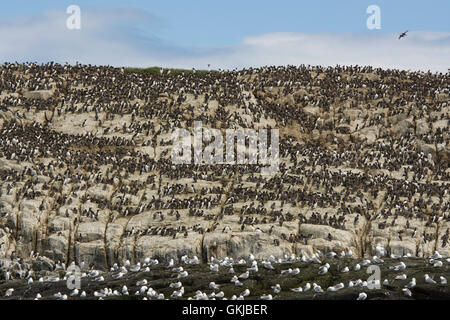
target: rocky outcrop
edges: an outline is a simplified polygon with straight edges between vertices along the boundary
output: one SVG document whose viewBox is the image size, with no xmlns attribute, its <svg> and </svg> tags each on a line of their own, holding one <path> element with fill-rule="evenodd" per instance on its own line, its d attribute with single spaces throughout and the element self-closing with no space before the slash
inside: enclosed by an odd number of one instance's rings
<svg viewBox="0 0 450 320">
<path fill-rule="evenodd" d="M 34 91 L 28 91 L 23 94 L 24 97 L 30 99 L 41 99 L 45 100 L 53 96 L 53 91 L 51 90 L 38 90 Z"/>
<path fill-rule="evenodd" d="M 358 68 L 352 69 L 265 68 L 223 73 L 156 74 L 127 73 L 115 68 L 85 67 L 82 78 L 78 68 L 46 70 L 52 66 L 31 68 L 10 66 L 1 70 L 6 74 L 0 88 L 0 259 L 34 258 L 33 269 L 51 270 L 59 263 L 85 262 L 85 266 L 106 269 L 124 260 L 136 263 L 148 257 L 168 261 L 185 255 L 196 256 L 203 262 L 227 256 L 236 259 L 252 254 L 259 259 L 296 254 L 310 257 L 318 251 L 352 251 L 355 256 L 375 255 L 379 244 L 393 254 L 429 257 L 436 250 L 446 255 L 450 254 L 446 236 L 450 219 L 448 208 L 448 167 L 450 155 L 448 135 L 449 94 L 441 87 L 448 83 L 448 76 Z M 232 128 L 279 129 L 279 170 L 272 175 L 262 175 L 260 164 L 175 165 L 171 158 L 173 129 L 182 127 L 192 134 L 193 119 L 201 120 L 204 128 L 213 128 L 224 134 Z M 19 78 L 23 88 L 7 82 Z M 45 79 L 45 87 L 32 78 Z M 32 91 L 36 88 L 53 89 Z"/>
<path fill-rule="evenodd" d="M 253 254 L 258 259 L 266 259 L 272 255 L 276 257 L 282 257 L 286 254 L 292 254 L 292 246 L 289 246 L 287 243 L 279 246 L 272 246 L 273 238 L 268 235 L 268 234 L 256 232 L 242 232 L 244 233 L 230 234 L 223 233 L 213 234 L 207 234 L 205 237 L 202 250 L 206 251 L 205 255 L 207 262 L 212 257 L 223 257 L 227 256 L 232 257 L 235 259 L 245 257 Z"/>
</svg>

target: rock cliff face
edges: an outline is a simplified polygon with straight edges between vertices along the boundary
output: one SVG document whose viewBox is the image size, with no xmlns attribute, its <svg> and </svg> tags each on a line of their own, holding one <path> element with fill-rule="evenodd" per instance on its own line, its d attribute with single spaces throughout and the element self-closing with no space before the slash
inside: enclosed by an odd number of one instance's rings
<svg viewBox="0 0 450 320">
<path fill-rule="evenodd" d="M 197 255 L 202 261 L 228 256 L 237 258 L 254 254 L 257 258 L 278 257 L 291 254 L 311 256 L 316 251 L 351 251 L 357 256 L 374 255 L 376 246 L 382 244 L 391 254 L 428 256 L 437 250 L 445 256 L 450 256 L 449 163 L 449 75 L 405 72 L 356 67 L 342 68 L 269 68 L 224 72 L 169 74 L 165 72 L 156 74 L 134 73 L 108 67 L 51 65 L 42 66 L 28 65 L 3 65 L 0 72 L 0 259 L 32 257 L 35 268 L 52 268 L 53 261 L 82 263 L 104 270 L 117 262 L 129 259 L 133 264 L 147 257 L 166 259 Z M 279 170 L 271 175 L 261 175 L 261 166 L 252 164 L 175 165 L 171 159 L 171 134 L 177 128 L 184 128 L 194 135 L 194 120 L 201 121 L 204 129 L 217 128 L 225 135 L 226 129 L 243 128 L 253 129 L 270 128 L 279 129 Z"/>
</svg>

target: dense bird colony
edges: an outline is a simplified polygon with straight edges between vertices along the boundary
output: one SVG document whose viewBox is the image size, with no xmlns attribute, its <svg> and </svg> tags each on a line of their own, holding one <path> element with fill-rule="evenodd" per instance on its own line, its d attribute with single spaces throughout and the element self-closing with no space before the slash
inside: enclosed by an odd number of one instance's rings
<svg viewBox="0 0 450 320">
<path fill-rule="evenodd" d="M 401 297 L 414 298 L 419 285 L 434 288 L 437 296 L 448 291 L 450 245 L 449 144 L 450 74 L 400 71 L 357 66 L 317 67 L 308 66 L 266 67 L 230 71 L 145 73 L 104 66 L 18 63 L 0 65 L 0 296 L 13 297 L 70 299 L 76 297 L 103 298 L 128 296 L 149 299 L 233 299 L 255 298 L 268 299 L 338 295 L 351 289 L 352 299 L 363 300 L 386 295 L 383 288 Z M 171 159 L 173 130 L 183 127 L 193 133 L 195 121 L 201 121 L 203 129 L 214 128 L 225 134 L 227 129 L 279 129 L 279 169 L 271 175 L 262 175 L 260 164 L 174 164 Z M 381 279 L 381 289 L 373 292 L 367 289 L 367 268 L 375 263 L 390 276 Z M 81 267 L 82 283 L 96 290 L 79 289 L 69 291 L 65 286 L 69 265 Z M 194 287 L 192 279 L 201 279 L 206 273 L 204 287 Z M 58 292 L 42 290 L 49 281 Z M 274 281 L 264 282 L 265 274 Z"/>
</svg>

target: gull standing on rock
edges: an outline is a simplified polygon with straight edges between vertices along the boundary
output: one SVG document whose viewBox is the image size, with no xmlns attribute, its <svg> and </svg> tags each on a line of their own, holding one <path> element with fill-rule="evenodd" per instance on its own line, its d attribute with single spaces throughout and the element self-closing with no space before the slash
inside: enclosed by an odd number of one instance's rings
<svg viewBox="0 0 450 320">
<path fill-rule="evenodd" d="M 245 297 L 249 296 L 250 294 L 250 290 L 249 289 L 245 289 L 240 295 L 240 296 Z"/>
<path fill-rule="evenodd" d="M 404 286 L 409 289 L 410 289 L 415 287 L 416 285 L 416 280 L 415 278 L 411 278 L 413 279 L 406 285 Z"/>
<path fill-rule="evenodd" d="M 399 275 L 395 277 L 395 280 L 405 280 L 407 279 L 407 275 L 405 274 L 401 274 L 403 275 Z"/>
<path fill-rule="evenodd" d="M 325 265 L 320 267 L 319 270 L 318 274 L 320 275 L 324 275 L 329 271 L 327 270 L 331 267 L 330 266 L 327 262 Z"/>
<path fill-rule="evenodd" d="M 436 280 L 435 282 L 428 274 L 425 274 L 425 282 L 429 284 L 436 284 Z"/>
<path fill-rule="evenodd" d="M 313 290 L 317 293 L 322 293 L 323 291 L 324 290 L 320 287 L 322 286 L 320 286 L 315 283 L 313 283 Z"/>
<path fill-rule="evenodd" d="M 217 264 L 211 264 L 210 267 L 210 271 L 213 272 L 219 272 L 219 265 Z"/>
<path fill-rule="evenodd" d="M 368 295 L 364 292 L 361 292 L 356 300 L 366 300 L 367 296 Z"/>
<path fill-rule="evenodd" d="M 406 266 L 404 262 L 400 262 L 400 264 L 398 265 L 392 266 L 389 268 L 395 271 L 404 271 L 406 268 Z"/>
<path fill-rule="evenodd" d="M 215 284 L 215 282 L 210 282 L 209 284 L 209 288 L 212 290 L 218 290 L 220 288 L 219 285 Z"/>
<path fill-rule="evenodd" d="M 281 292 L 281 288 L 279 284 L 274 285 L 276 286 L 271 286 L 271 287 L 273 290 L 275 294 L 279 294 Z"/>
<path fill-rule="evenodd" d="M 413 296 L 412 295 L 411 291 L 407 288 L 403 288 L 402 291 L 404 294 L 405 295 L 409 297 Z"/>
<path fill-rule="evenodd" d="M 7 297 L 11 296 L 14 290 L 14 288 L 10 288 L 6 290 L 5 295 Z"/>
</svg>

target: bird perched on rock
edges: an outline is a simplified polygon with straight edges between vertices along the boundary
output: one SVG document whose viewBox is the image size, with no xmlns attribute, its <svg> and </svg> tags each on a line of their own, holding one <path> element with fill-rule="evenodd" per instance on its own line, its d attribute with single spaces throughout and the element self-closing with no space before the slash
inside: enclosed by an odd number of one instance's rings
<svg viewBox="0 0 450 320">
<path fill-rule="evenodd" d="M 381 257 L 385 256 L 386 252 L 385 248 L 381 245 L 379 244 L 377 245 L 375 251 L 376 249 L 377 256 Z"/>
<path fill-rule="evenodd" d="M 438 259 L 442 259 L 442 255 L 437 251 L 433 252 L 435 253 L 429 258 L 432 259 L 436 260 Z"/>
<path fill-rule="evenodd" d="M 399 275 L 395 277 L 395 280 L 405 280 L 407 279 L 407 275 L 405 274 L 401 274 L 403 275 Z"/>
<path fill-rule="evenodd" d="M 75 288 L 70 294 L 70 296 L 77 296 L 79 294 L 79 290 Z"/>
<path fill-rule="evenodd" d="M 170 297 L 172 298 L 170 299 L 178 299 L 182 297 L 184 293 L 184 291 L 183 287 L 179 290 L 177 290 L 172 293 Z"/>
<path fill-rule="evenodd" d="M 112 278 L 115 279 L 121 279 L 125 274 L 122 272 L 118 272 L 120 273 L 114 274 L 113 273 Z"/>
<path fill-rule="evenodd" d="M 320 287 L 322 286 L 320 286 L 315 283 L 313 283 L 313 290 L 317 293 L 322 293 L 323 291 L 324 290 Z"/>
<path fill-rule="evenodd" d="M 217 264 L 211 264 L 210 267 L 210 271 L 213 272 L 219 272 L 219 265 Z"/>
<path fill-rule="evenodd" d="M 263 263 L 262 263 L 264 268 L 269 270 L 273 270 L 276 269 L 272 266 L 271 262 L 267 261 L 263 261 Z"/>
<path fill-rule="evenodd" d="M 219 285 L 215 284 L 215 282 L 210 282 L 209 284 L 209 288 L 212 290 L 217 290 L 221 287 Z"/>
<path fill-rule="evenodd" d="M 234 282 L 235 286 L 243 286 L 243 283 L 238 280 L 237 280 Z"/>
<path fill-rule="evenodd" d="M 283 270 L 281 270 L 281 275 L 292 274 L 292 270 L 290 267 L 289 269 Z"/>
<path fill-rule="evenodd" d="M 366 300 L 367 296 L 368 295 L 364 292 L 360 292 L 362 293 L 359 293 L 359 295 L 356 300 Z"/>
<path fill-rule="evenodd" d="M 345 287 L 343 283 L 341 283 L 337 284 L 338 285 L 328 287 L 327 291 L 331 291 L 334 292 L 339 290 Z"/>
<path fill-rule="evenodd" d="M 178 272 L 178 273 L 183 271 L 184 270 L 182 266 L 175 268 L 172 269 L 172 272 Z"/>
<path fill-rule="evenodd" d="M 257 261 L 253 260 L 255 261 L 252 261 L 252 263 L 251 267 L 247 268 L 248 271 L 251 272 L 257 273 L 259 269 L 258 268 Z"/>
<path fill-rule="evenodd" d="M 249 296 L 250 294 L 250 290 L 249 289 L 245 289 L 240 295 L 240 296 L 245 297 Z"/>
<path fill-rule="evenodd" d="M 92 270 L 88 275 L 90 276 L 88 277 L 92 277 L 94 278 L 98 276 L 99 275 L 99 271 L 97 270 Z"/>
<path fill-rule="evenodd" d="M 147 284 L 149 282 L 145 279 L 141 279 L 143 280 L 140 280 L 136 282 L 136 286 L 142 286 Z"/>
<path fill-rule="evenodd" d="M 443 266 L 443 262 L 441 261 L 436 261 L 433 265 L 433 267 L 438 268 L 438 267 L 442 267 Z"/>
<path fill-rule="evenodd" d="M 178 289 L 182 287 L 182 283 L 179 281 L 175 283 L 170 283 L 169 286 L 171 288 Z"/>
<path fill-rule="evenodd" d="M 374 256 L 373 259 L 372 259 L 374 263 L 380 264 L 384 263 L 384 260 L 380 259 L 378 256 Z"/>
<path fill-rule="evenodd" d="M 318 274 L 320 275 L 324 275 L 329 271 L 327 270 L 331 267 L 330 266 L 327 262 L 325 265 L 320 267 L 319 270 Z"/>
<path fill-rule="evenodd" d="M 11 288 L 7 289 L 5 293 L 5 297 L 7 297 L 11 296 L 14 291 L 14 288 Z"/>
<path fill-rule="evenodd" d="M 395 271 L 402 271 L 406 269 L 406 266 L 404 262 L 400 262 L 400 264 L 398 265 L 392 266 L 389 268 Z"/>
<path fill-rule="evenodd" d="M 363 266 L 366 266 L 370 264 L 372 262 L 370 260 L 366 259 L 364 260 L 360 263 L 362 267 Z"/>
<path fill-rule="evenodd" d="M 104 277 L 102 276 L 100 276 L 96 278 L 95 277 L 94 281 L 99 282 L 103 282 L 104 281 Z"/>
<path fill-rule="evenodd" d="M 436 284 L 436 280 L 435 282 L 428 274 L 425 274 L 425 282 L 429 284 Z"/>
<path fill-rule="evenodd" d="M 130 271 L 133 272 L 139 272 L 141 268 L 141 265 L 139 261 L 137 264 L 130 267 Z"/>
<path fill-rule="evenodd" d="M 416 280 L 417 279 L 413 278 L 412 279 L 409 283 L 404 286 L 409 289 L 410 289 L 415 287 L 416 285 Z"/>
<path fill-rule="evenodd" d="M 412 295 L 411 291 L 407 288 L 403 288 L 402 291 L 404 294 L 405 295 L 409 297 L 413 296 Z"/>
<path fill-rule="evenodd" d="M 276 286 L 271 286 L 271 287 L 273 290 L 275 294 L 279 294 L 281 291 L 281 286 L 278 284 L 274 285 Z"/>
<path fill-rule="evenodd" d="M 298 268 L 294 268 L 291 273 L 291 275 L 298 275 L 300 273 L 300 269 Z"/>
</svg>

